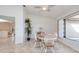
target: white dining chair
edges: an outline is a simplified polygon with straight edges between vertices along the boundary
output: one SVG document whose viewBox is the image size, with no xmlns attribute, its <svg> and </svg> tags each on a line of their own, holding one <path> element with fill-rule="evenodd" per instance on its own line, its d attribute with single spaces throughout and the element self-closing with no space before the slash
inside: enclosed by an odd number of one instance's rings
<svg viewBox="0 0 79 59">
<path fill-rule="evenodd" d="M 55 44 L 55 40 L 56 40 L 55 36 L 54 36 L 51 34 L 47 34 L 44 39 L 44 44 L 42 49 L 44 49 L 44 53 L 45 51 L 46 53 L 49 48 L 53 48 L 54 49 Z"/>
</svg>

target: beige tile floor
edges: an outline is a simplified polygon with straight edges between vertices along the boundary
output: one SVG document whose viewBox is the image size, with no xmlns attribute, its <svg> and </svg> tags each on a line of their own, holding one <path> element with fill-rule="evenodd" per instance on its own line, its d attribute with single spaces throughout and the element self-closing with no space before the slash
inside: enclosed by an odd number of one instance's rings
<svg viewBox="0 0 79 59">
<path fill-rule="evenodd" d="M 39 48 L 35 47 L 34 46 L 34 40 L 32 40 L 28 42 L 28 41 L 22 44 L 18 44 L 16 45 L 13 43 L 12 43 L 11 39 L 0 39 L 0 53 L 41 53 L 42 52 L 40 48 L 38 47 Z M 47 52 L 50 53 L 54 53 L 52 52 L 57 53 L 77 53 L 77 52 L 66 46 L 59 42 L 55 42 L 55 46 L 54 49 L 48 49 Z"/>
</svg>

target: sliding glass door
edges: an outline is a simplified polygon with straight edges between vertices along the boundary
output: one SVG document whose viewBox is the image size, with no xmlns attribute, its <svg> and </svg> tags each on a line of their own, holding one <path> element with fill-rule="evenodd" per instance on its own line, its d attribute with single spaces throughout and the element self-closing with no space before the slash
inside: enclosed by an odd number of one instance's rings
<svg viewBox="0 0 79 59">
<path fill-rule="evenodd" d="M 76 19 L 72 20 L 67 20 L 66 23 L 67 21 L 66 26 L 66 36 L 68 39 L 75 40 L 79 41 L 79 20 L 74 20 Z"/>
<path fill-rule="evenodd" d="M 79 41 L 79 18 L 73 18 L 69 17 L 71 18 L 63 19 L 59 20 L 58 23 L 58 35 L 60 38 L 64 38 L 72 40 Z"/>
</svg>

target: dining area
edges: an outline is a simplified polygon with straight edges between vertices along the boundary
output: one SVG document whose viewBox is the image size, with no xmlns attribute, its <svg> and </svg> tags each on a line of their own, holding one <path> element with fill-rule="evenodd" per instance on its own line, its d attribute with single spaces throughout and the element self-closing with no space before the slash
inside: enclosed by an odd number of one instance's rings
<svg viewBox="0 0 79 59">
<path fill-rule="evenodd" d="M 54 35 L 45 33 L 45 32 L 40 31 L 36 33 L 35 36 L 35 40 L 34 47 L 36 47 L 41 49 L 41 52 L 45 53 L 49 52 L 47 51 L 52 49 L 53 52 L 55 52 L 54 47 L 55 47 L 55 43 L 57 40 L 57 38 L 55 34 Z"/>
</svg>

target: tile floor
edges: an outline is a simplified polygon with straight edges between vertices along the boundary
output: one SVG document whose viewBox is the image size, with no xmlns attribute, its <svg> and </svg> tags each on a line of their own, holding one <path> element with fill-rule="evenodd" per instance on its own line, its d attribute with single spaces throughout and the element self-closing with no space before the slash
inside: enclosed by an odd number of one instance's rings
<svg viewBox="0 0 79 59">
<path fill-rule="evenodd" d="M 10 39 L 5 39 L 7 40 L 2 39 L 4 40 L 0 40 L 0 53 L 41 53 L 42 52 L 40 48 L 38 47 L 34 47 L 34 40 L 32 40 L 28 42 L 28 41 L 22 44 L 18 44 L 16 45 L 12 43 Z M 47 52 L 48 53 L 77 53 L 77 52 L 66 46 L 59 42 L 55 42 L 55 46 L 53 50 L 53 47 L 52 49 L 48 49 Z"/>
</svg>

